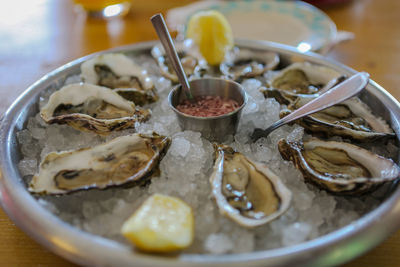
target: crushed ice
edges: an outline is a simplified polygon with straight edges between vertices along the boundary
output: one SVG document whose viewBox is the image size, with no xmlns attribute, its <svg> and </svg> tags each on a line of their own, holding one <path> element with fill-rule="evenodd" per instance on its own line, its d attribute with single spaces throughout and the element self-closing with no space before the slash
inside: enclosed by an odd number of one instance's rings
<svg viewBox="0 0 400 267">
<path fill-rule="evenodd" d="M 273 99 L 265 99 L 259 91 L 262 81 L 255 79 L 247 79 L 242 82 L 249 95 L 249 101 L 243 112 L 238 132 L 229 144 L 233 147 L 254 160 L 266 163 L 294 193 L 291 206 L 287 212 L 275 221 L 251 230 L 245 229 L 219 214 L 215 204 L 210 196 L 209 178 L 213 163 L 213 149 L 210 142 L 200 137 L 200 133 L 187 131 L 181 132 L 176 117 L 168 106 L 167 95 L 172 85 L 170 81 L 160 76 L 157 65 L 142 55 L 138 59 L 151 75 L 161 100 L 151 106 L 153 114 L 148 122 L 138 125 L 138 132 L 146 133 L 154 131 L 172 137 L 173 143 L 160 164 L 161 176 L 151 178 L 151 182 L 148 186 L 83 191 L 63 196 L 37 196 L 39 203 L 62 219 L 83 230 L 122 242 L 126 242 L 118 232 L 122 224 L 139 206 L 147 197 L 154 193 L 160 193 L 180 197 L 194 209 L 195 217 L 195 243 L 185 252 L 190 253 L 239 253 L 293 245 L 323 235 L 350 223 L 378 205 L 387 188 L 381 188 L 371 196 L 365 196 L 360 199 L 333 196 L 313 186 L 304 183 L 302 175 L 291 163 L 282 160 L 276 146 L 277 141 L 281 138 L 300 140 L 304 134 L 303 128 L 296 125 L 283 127 L 273 132 L 267 139 L 263 138 L 252 144 L 247 144 L 251 130 L 256 127 L 265 128 L 279 118 L 280 105 Z M 53 124 L 47 126 L 38 114 L 28 119 L 27 128 L 16 133 L 23 157 L 18 166 L 22 176 L 27 180 L 37 172 L 39 163 L 47 153 L 92 146 L 122 135 L 132 133 L 133 129 L 113 133 L 107 137 L 101 137 L 91 133 L 79 132 L 68 126 Z M 42 107 L 47 101 L 52 90 L 42 92 L 38 106 Z M 67 83 L 80 81 L 79 74 L 67 78 Z M 398 148 L 393 144 L 389 144 L 389 148 L 394 154 Z"/>
</svg>

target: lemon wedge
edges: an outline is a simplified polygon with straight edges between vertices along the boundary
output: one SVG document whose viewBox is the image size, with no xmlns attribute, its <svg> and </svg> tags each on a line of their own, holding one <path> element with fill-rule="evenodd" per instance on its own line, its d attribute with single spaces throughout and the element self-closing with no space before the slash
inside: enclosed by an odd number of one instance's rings
<svg viewBox="0 0 400 267">
<path fill-rule="evenodd" d="M 201 11 L 191 16 L 187 26 L 186 37 L 193 40 L 198 46 L 202 55 L 210 65 L 216 65 L 221 63 L 224 59 L 226 52 L 234 46 L 233 37 L 231 28 L 227 20 L 220 12 L 213 10 L 209 10 L 207 11 Z"/>
<path fill-rule="evenodd" d="M 182 249 L 188 247 L 193 242 L 194 234 L 194 220 L 191 207 L 181 200 L 177 198 L 158 194 L 154 194 L 145 201 L 139 208 L 123 225 L 121 231 L 122 235 L 133 243 L 138 249 L 149 252 L 170 252 Z"/>
</svg>

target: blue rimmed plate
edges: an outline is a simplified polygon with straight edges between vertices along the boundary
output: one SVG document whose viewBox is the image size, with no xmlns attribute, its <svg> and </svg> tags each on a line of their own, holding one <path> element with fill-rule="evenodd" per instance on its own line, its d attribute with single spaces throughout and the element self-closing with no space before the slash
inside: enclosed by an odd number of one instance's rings
<svg viewBox="0 0 400 267">
<path fill-rule="evenodd" d="M 213 9 L 219 11 L 225 15 L 232 28 L 234 37 L 238 38 L 258 40 L 266 40 L 285 44 L 297 47 L 302 53 L 311 50 L 315 51 L 320 49 L 332 42 L 336 37 L 337 32 L 336 26 L 330 18 L 316 7 L 300 1 L 272 1 L 248 0 L 246 1 L 212 2 L 208 5 L 202 5 L 200 9 Z"/>
</svg>

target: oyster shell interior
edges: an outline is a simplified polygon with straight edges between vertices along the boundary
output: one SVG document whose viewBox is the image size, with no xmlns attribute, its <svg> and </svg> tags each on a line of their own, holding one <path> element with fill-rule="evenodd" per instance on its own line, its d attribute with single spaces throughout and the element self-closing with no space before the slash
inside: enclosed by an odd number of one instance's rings
<svg viewBox="0 0 400 267">
<path fill-rule="evenodd" d="M 318 92 L 322 87 L 324 83 L 312 83 L 308 78 L 306 74 L 303 70 L 299 69 L 290 69 L 283 75 L 275 79 L 272 84 L 273 87 L 283 90 L 290 91 L 296 94 L 313 94 Z"/>
<path fill-rule="evenodd" d="M 119 108 L 112 104 L 108 103 L 102 99 L 99 99 L 94 96 L 90 96 L 84 103 L 79 104 L 75 106 L 71 104 L 60 104 L 54 111 L 53 116 L 56 117 L 70 114 L 75 113 L 86 114 L 94 118 L 101 119 L 112 119 L 131 116 L 134 114 L 134 110 L 124 110 Z"/>
<path fill-rule="evenodd" d="M 357 177 L 362 177 L 371 178 L 372 176 L 369 170 L 365 167 L 350 157 L 344 150 L 332 148 L 332 149 L 318 146 L 312 149 L 305 149 L 303 153 L 304 158 L 306 158 L 311 168 L 321 175 L 324 175 L 333 179 L 337 178 L 346 179 L 353 179 Z"/>
<path fill-rule="evenodd" d="M 287 104 L 298 96 L 307 95 L 313 95 L 317 94 L 321 91 L 329 88 L 340 82 L 344 79 L 344 76 L 332 69 L 327 67 L 307 62 L 297 62 L 299 63 L 294 63 L 283 69 L 271 75 L 266 79 L 270 87 L 262 93 L 267 97 L 272 97 L 277 99 L 282 104 Z"/>
<path fill-rule="evenodd" d="M 40 169 L 38 174 L 34 176 L 29 186 L 29 190 L 34 193 L 53 194 L 63 194 L 78 190 L 94 188 L 103 189 L 112 186 L 116 186 L 132 182 L 137 182 L 151 175 L 158 164 L 170 143 L 170 138 L 158 135 L 146 136 L 138 134 L 134 134 L 116 138 L 106 143 L 90 148 L 86 148 L 73 151 L 59 152 L 53 152 L 47 155 L 40 165 Z"/>
<path fill-rule="evenodd" d="M 327 135 L 337 135 L 363 142 L 381 138 L 391 138 L 395 137 L 394 132 L 385 120 L 373 114 L 370 108 L 357 97 L 354 97 L 341 103 L 316 113 L 315 113 L 296 121 L 302 126 L 310 131 L 324 133 Z M 287 108 L 291 111 L 296 110 L 310 101 L 314 99 L 314 97 L 303 97 L 299 96 L 296 100 L 291 103 Z M 287 111 L 283 110 L 281 116 L 287 115 Z"/>
<path fill-rule="evenodd" d="M 280 140 L 278 144 L 279 151 L 284 159 L 293 161 L 294 165 L 301 171 L 307 180 L 315 183 L 330 192 L 344 194 L 357 194 L 366 192 L 385 182 L 394 180 L 398 178 L 400 174 L 400 168 L 391 160 L 385 158 L 359 147 L 345 142 L 326 141 L 313 138 L 304 142 L 290 142 L 284 139 Z"/>
<path fill-rule="evenodd" d="M 241 225 L 247 227 L 253 227 L 264 224 L 276 218 L 286 211 L 289 206 L 291 198 L 291 193 L 284 185 L 277 176 L 273 173 L 263 164 L 253 162 L 242 154 L 225 145 L 220 145 L 216 147 L 217 158 L 214 167 L 214 171 L 210 178 L 212 188 L 212 192 L 221 213 L 229 217 Z"/>
<path fill-rule="evenodd" d="M 106 65 L 96 64 L 94 67 L 96 73 L 98 77 L 97 84 L 101 86 L 103 86 L 114 89 L 115 88 L 143 88 L 143 86 L 139 78 L 135 76 L 120 76 L 113 72 L 113 71 L 110 67 Z"/>
<path fill-rule="evenodd" d="M 112 89 L 122 96 L 138 105 L 142 105 L 154 102 L 158 100 L 158 96 L 154 88 L 154 85 L 146 71 L 136 64 L 135 64 L 133 60 L 122 54 L 116 53 L 108 54 L 100 55 L 84 62 L 81 66 L 81 77 L 85 82 L 102 86 Z"/>
<path fill-rule="evenodd" d="M 254 51 L 246 49 L 241 49 L 233 52 L 232 58 L 225 62 L 220 65 L 220 69 L 222 73 L 232 79 L 237 80 L 241 78 L 248 78 L 255 77 L 262 74 L 268 70 L 274 69 L 279 63 L 279 56 L 275 53 L 271 52 L 259 51 Z"/>
<path fill-rule="evenodd" d="M 136 107 L 134 103 L 123 98 L 116 93 L 104 87 L 83 83 L 79 84 L 73 84 L 65 86 L 51 95 L 47 104 L 41 110 L 40 114 L 46 123 L 52 123 L 67 124 L 79 130 L 90 131 L 100 134 L 108 134 L 112 131 L 125 129 L 134 127 L 135 122 L 147 120 L 150 116 L 150 111 Z"/>
</svg>

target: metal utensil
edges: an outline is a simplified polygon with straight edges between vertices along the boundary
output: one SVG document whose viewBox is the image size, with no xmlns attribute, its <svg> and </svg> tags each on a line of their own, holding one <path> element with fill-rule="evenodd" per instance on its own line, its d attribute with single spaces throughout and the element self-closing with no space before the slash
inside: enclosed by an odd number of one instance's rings
<svg viewBox="0 0 400 267">
<path fill-rule="evenodd" d="M 352 76 L 346 80 L 332 88 L 313 100 L 281 119 L 277 121 L 270 126 L 264 130 L 257 127 L 253 132 L 250 139 L 254 142 L 262 137 L 266 137 L 273 131 L 283 125 L 303 117 L 325 109 L 343 101 L 344 101 L 360 92 L 367 84 L 369 79 L 369 74 L 365 72 L 361 72 Z"/>
<path fill-rule="evenodd" d="M 174 45 L 163 17 L 162 14 L 157 14 L 151 17 L 151 21 L 164 48 L 166 53 L 171 61 L 174 69 L 185 93 L 187 98 L 191 101 L 193 101 L 193 96 L 191 92 L 189 83 L 178 56 Z"/>
<path fill-rule="evenodd" d="M 337 77 L 336 77 L 329 81 L 318 91 L 318 95 L 321 95 L 328 91 L 335 86 L 342 82 L 346 79 L 346 77 L 345 75 L 341 75 Z"/>
</svg>

